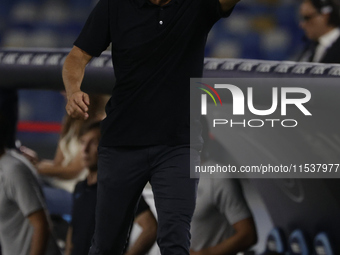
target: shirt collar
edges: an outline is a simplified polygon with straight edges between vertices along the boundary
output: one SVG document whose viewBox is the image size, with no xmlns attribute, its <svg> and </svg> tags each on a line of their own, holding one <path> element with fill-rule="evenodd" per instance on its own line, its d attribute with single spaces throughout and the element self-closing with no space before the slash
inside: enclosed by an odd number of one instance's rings
<svg viewBox="0 0 340 255">
<path fill-rule="evenodd" d="M 319 44 L 323 45 L 325 47 L 329 47 L 337 40 L 340 35 L 340 29 L 338 28 L 334 28 L 334 29 L 320 37 L 318 41 L 319 41 Z"/>
<path fill-rule="evenodd" d="M 138 8 L 140 8 L 144 6 L 146 4 L 152 4 L 148 1 L 150 0 L 136 0 L 136 1 Z M 184 0 L 170 0 L 172 1 L 168 4 L 172 4 L 172 2 L 176 2 L 179 3 Z"/>
</svg>

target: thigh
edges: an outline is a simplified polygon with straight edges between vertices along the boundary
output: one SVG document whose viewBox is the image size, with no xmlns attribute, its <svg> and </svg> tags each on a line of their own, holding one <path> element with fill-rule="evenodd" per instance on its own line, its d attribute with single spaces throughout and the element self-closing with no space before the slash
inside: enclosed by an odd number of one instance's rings
<svg viewBox="0 0 340 255">
<path fill-rule="evenodd" d="M 148 178 L 148 168 L 146 154 L 141 150 L 135 150 L 126 148 L 104 147 L 100 147 L 98 151 L 98 186 L 97 195 L 96 218 L 96 226 L 90 254 L 121 254 L 126 242 L 129 228 L 133 220 L 137 202 Z"/>
<path fill-rule="evenodd" d="M 156 201 L 155 202 L 163 206 L 165 210 L 186 210 L 187 207 L 190 211 L 195 205 L 198 178 L 190 178 L 190 168 L 200 164 L 200 159 L 199 152 L 186 146 L 176 146 L 174 147 L 166 147 L 168 148 L 159 152 L 153 159 L 151 164 L 152 168 L 151 176 L 150 180 Z M 166 203 L 162 203 L 163 200 L 157 201 L 161 198 L 169 201 Z M 182 204 L 183 208 L 177 206 Z M 177 205 L 174 209 L 172 205 Z"/>
<path fill-rule="evenodd" d="M 186 146 L 178 146 L 174 147 L 169 147 L 157 155 L 152 162 L 153 168 L 150 182 L 154 193 L 155 203 L 158 215 L 159 226 L 158 230 L 158 241 L 162 254 L 189 254 L 190 240 L 190 223 L 195 207 L 198 179 L 190 178 L 190 168 L 199 163 L 200 160 L 198 151 Z"/>
</svg>

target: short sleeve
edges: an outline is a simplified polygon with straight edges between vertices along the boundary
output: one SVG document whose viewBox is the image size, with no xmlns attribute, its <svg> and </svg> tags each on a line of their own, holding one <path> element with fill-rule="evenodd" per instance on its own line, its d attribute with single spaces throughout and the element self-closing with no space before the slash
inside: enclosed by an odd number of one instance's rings
<svg viewBox="0 0 340 255">
<path fill-rule="evenodd" d="M 229 17 L 231 14 L 234 8 L 235 7 L 231 8 L 228 12 L 223 12 L 222 9 L 221 5 L 219 1 L 220 0 L 204 0 L 207 14 L 209 26 L 211 26 L 220 19 L 223 18 Z"/>
<path fill-rule="evenodd" d="M 22 213 L 25 217 L 29 216 L 32 213 L 41 209 L 45 208 L 44 199 L 38 181 L 31 171 L 26 165 L 21 163 L 17 163 L 7 176 L 8 177 L 9 193 L 9 198 L 16 202 Z"/>
<path fill-rule="evenodd" d="M 110 30 L 109 7 L 109 0 L 100 0 L 92 11 L 87 20 L 80 34 L 76 40 L 74 44 L 76 46 L 83 50 L 92 56 L 98 57 L 104 50 L 106 50 L 110 43 Z"/>
<path fill-rule="evenodd" d="M 215 205 L 218 209 L 220 213 L 226 217 L 231 225 L 232 225 L 242 220 L 247 218 L 252 217 L 252 215 L 245 199 L 240 185 L 236 180 L 223 178 L 224 179 L 212 179 L 213 200 Z"/>
</svg>

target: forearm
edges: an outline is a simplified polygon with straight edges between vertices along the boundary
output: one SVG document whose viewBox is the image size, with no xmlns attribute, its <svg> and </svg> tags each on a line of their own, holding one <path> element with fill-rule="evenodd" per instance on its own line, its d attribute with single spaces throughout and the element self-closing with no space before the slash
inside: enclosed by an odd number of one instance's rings
<svg viewBox="0 0 340 255">
<path fill-rule="evenodd" d="M 87 119 L 89 116 L 87 112 L 90 103 L 88 94 L 85 93 L 80 90 L 81 84 L 84 77 L 85 69 L 86 66 L 92 57 L 85 52 L 78 48 L 79 47 L 74 46 L 69 54 L 66 58 L 63 67 L 62 75 L 68 101 L 66 106 L 66 110 L 69 115 L 74 118 L 78 118 Z"/>
<path fill-rule="evenodd" d="M 81 84 L 84 76 L 86 64 L 90 61 L 91 57 L 84 52 L 80 49 L 76 47 L 73 47 L 71 51 L 66 58 L 63 66 L 62 75 L 65 88 L 68 99 L 74 92 L 80 91 Z"/>
<path fill-rule="evenodd" d="M 221 242 L 215 246 L 204 249 L 198 252 L 198 254 L 221 255 L 234 255 L 239 252 L 244 251 L 248 249 L 257 242 L 257 234 L 255 225 L 252 217 L 250 217 L 233 224 L 233 227 L 235 231 L 235 234 Z"/>
<path fill-rule="evenodd" d="M 153 230 L 149 230 L 145 229 L 140 235 L 134 244 L 125 254 L 126 255 L 143 255 L 147 253 L 155 242 L 155 234 Z"/>
<path fill-rule="evenodd" d="M 77 177 L 83 169 L 81 165 L 68 165 L 70 166 L 54 165 L 52 161 L 48 161 L 44 160 L 39 163 L 36 166 L 39 173 L 40 174 L 45 176 L 61 178 L 62 179 L 72 179 Z"/>
<path fill-rule="evenodd" d="M 135 221 L 142 229 L 142 231 L 138 238 L 132 247 L 130 247 L 130 248 L 125 255 L 143 255 L 147 253 L 150 249 L 156 240 L 157 232 L 157 222 L 153 214 L 150 210 L 147 210 L 138 215 Z"/>
<path fill-rule="evenodd" d="M 211 247 L 205 249 L 202 254 L 217 255 L 235 255 L 239 252 L 244 251 L 250 248 L 254 243 L 254 241 L 250 239 L 245 238 L 241 236 L 234 235 L 215 246 Z"/>
</svg>

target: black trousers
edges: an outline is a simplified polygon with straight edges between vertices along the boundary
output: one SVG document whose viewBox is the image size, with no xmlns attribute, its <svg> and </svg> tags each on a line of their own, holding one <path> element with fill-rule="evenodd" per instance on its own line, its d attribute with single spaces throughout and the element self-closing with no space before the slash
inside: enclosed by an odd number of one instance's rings
<svg viewBox="0 0 340 255">
<path fill-rule="evenodd" d="M 137 202 L 145 185 L 149 181 L 153 190 L 158 219 L 158 225 L 157 242 L 163 255 L 189 255 L 190 241 L 190 223 L 195 207 L 198 179 L 190 179 L 190 165 L 200 165 L 199 152 L 187 146 L 173 146 L 157 145 L 159 146 L 137 147 L 98 147 L 98 186 L 96 216 L 96 227 L 89 255 L 121 255 L 126 243 L 128 232 L 133 220 L 134 213 Z"/>
</svg>

